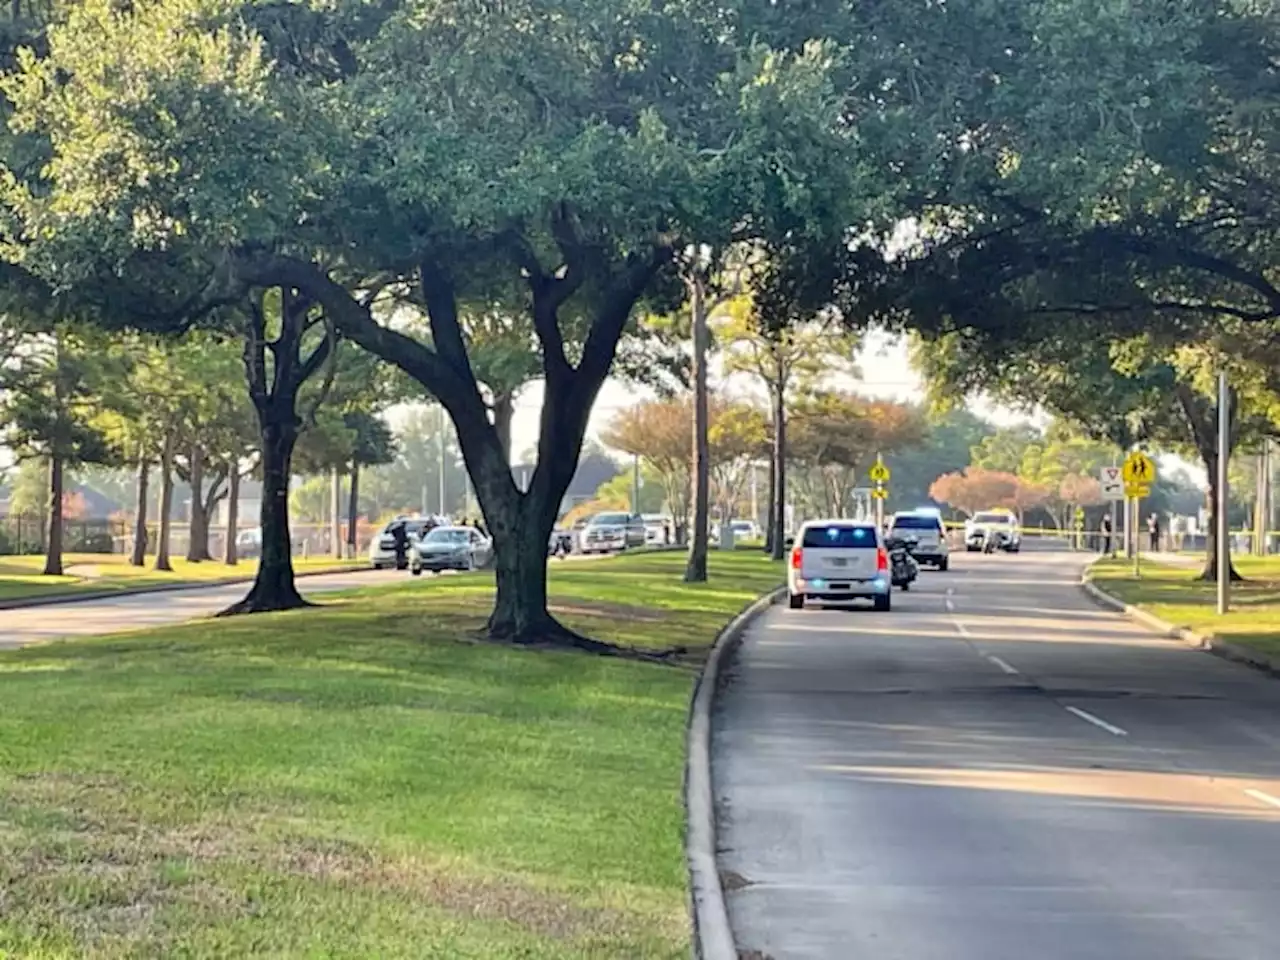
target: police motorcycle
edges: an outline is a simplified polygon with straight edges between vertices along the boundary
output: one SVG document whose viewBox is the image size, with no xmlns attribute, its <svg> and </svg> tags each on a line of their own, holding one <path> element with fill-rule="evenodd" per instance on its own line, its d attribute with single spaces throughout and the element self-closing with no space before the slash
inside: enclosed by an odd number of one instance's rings
<svg viewBox="0 0 1280 960">
<path fill-rule="evenodd" d="M 885 539 L 885 547 L 889 555 L 891 584 L 905 591 L 909 591 L 911 583 L 918 578 L 920 567 L 914 556 L 914 551 L 919 544 L 915 537 L 890 537 Z"/>
<path fill-rule="evenodd" d="M 1009 539 L 1008 534 L 1001 530 L 988 528 L 984 534 L 982 549 L 983 554 L 993 554 L 1005 549 L 1006 543 Z"/>
</svg>

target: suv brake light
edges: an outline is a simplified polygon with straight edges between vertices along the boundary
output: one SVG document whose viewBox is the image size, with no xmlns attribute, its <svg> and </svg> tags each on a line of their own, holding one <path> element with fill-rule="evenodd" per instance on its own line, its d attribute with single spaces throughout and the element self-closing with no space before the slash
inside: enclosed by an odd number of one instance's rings
<svg viewBox="0 0 1280 960">
<path fill-rule="evenodd" d="M 791 567 L 797 570 L 801 569 L 802 565 L 802 549 L 799 545 L 793 548 L 790 559 Z"/>
<path fill-rule="evenodd" d="M 889 566 L 888 554 L 885 548 L 882 546 L 877 548 L 877 570 L 881 572 L 888 570 Z"/>
</svg>

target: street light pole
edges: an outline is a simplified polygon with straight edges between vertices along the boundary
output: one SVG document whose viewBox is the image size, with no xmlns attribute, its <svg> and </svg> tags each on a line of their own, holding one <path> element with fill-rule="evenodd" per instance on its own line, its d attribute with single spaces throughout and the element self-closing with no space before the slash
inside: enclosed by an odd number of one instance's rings
<svg viewBox="0 0 1280 960">
<path fill-rule="evenodd" d="M 439 501 L 439 516 L 444 517 L 449 516 L 446 509 L 446 497 L 447 485 L 445 467 L 444 408 L 438 405 L 437 410 L 438 465 L 439 479 L 438 489 Z"/>
<path fill-rule="evenodd" d="M 1217 611 L 1220 616 L 1228 612 L 1230 600 L 1229 525 L 1227 515 L 1228 499 L 1228 468 L 1230 415 L 1229 411 L 1230 397 L 1227 375 L 1224 369 L 1218 375 L 1218 452 L 1217 475 L 1216 532 Z"/>
<path fill-rule="evenodd" d="M 641 511 L 640 508 L 640 493 L 641 485 L 639 457 L 637 453 L 633 458 L 632 511 L 633 515 L 639 515 Z"/>
</svg>

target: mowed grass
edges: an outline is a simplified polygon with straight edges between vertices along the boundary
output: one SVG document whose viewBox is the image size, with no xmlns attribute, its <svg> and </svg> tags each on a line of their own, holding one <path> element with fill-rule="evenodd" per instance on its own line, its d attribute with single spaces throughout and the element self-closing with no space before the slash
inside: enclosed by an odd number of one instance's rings
<svg viewBox="0 0 1280 960">
<path fill-rule="evenodd" d="M 691 647 L 689 662 L 673 667 L 572 653 L 509 649 L 476 640 L 492 596 L 486 574 L 410 581 L 396 588 L 360 591 L 319 609 L 33 647 L 0 656 L 0 957 L 129 957 L 684 958 L 689 950 L 681 795 L 685 717 L 697 663 L 720 627 L 752 599 L 782 582 L 781 566 L 746 552 L 713 555 L 709 585 L 682 585 L 683 556 L 661 553 L 581 564 L 553 564 L 553 606 L 564 620 L 593 636 L 628 644 Z"/>
<path fill-rule="evenodd" d="M 65 576 L 43 576 L 44 557 L 30 555 L 0 557 L 0 602 L 42 597 L 57 597 L 89 592 L 112 591 L 159 585 L 216 582 L 254 577 L 257 560 L 247 560 L 235 565 L 212 562 L 191 563 L 183 559 L 173 558 L 173 572 L 159 572 L 152 569 L 154 557 L 148 557 L 148 565 L 140 568 L 129 565 L 125 556 L 117 554 L 66 554 L 64 560 Z M 355 569 L 365 565 L 357 561 L 338 561 L 326 556 L 294 560 L 295 569 L 301 572 Z"/>
<path fill-rule="evenodd" d="M 1091 568 L 1094 584 L 1127 603 L 1139 606 L 1167 622 L 1280 656 L 1280 557 L 1243 557 L 1233 558 L 1234 565 L 1247 581 L 1231 584 L 1231 611 L 1224 617 L 1216 614 L 1216 584 L 1196 581 L 1201 567 L 1181 567 L 1143 562 L 1139 579 L 1133 577 L 1131 560 L 1100 560 Z"/>
</svg>

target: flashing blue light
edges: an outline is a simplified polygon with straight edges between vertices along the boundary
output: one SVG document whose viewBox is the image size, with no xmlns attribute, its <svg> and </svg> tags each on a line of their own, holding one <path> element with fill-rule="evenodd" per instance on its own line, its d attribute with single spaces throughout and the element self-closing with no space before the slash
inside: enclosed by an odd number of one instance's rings
<svg viewBox="0 0 1280 960">
<path fill-rule="evenodd" d="M 822 579 L 814 579 L 808 582 L 814 587 L 818 589 L 822 589 L 827 586 L 827 582 Z"/>
<path fill-rule="evenodd" d="M 874 585 L 878 588 L 884 588 L 886 585 L 886 580 L 882 577 L 877 577 L 874 581 Z"/>
</svg>

